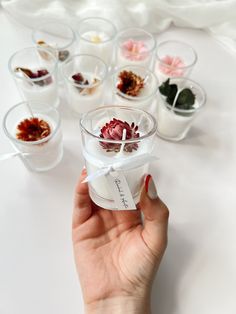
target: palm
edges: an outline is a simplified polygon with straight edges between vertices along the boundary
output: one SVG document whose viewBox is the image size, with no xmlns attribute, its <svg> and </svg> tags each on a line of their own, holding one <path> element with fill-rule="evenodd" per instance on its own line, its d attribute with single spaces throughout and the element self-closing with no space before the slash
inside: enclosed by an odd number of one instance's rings
<svg viewBox="0 0 236 314">
<path fill-rule="evenodd" d="M 84 297 L 86 303 L 91 303 L 114 296 L 141 294 L 146 291 L 151 282 L 156 269 L 160 262 L 166 246 L 168 210 L 158 197 L 155 201 L 148 200 L 143 189 L 141 194 L 140 205 L 145 218 L 145 222 L 143 226 L 140 210 L 134 211 L 113 211 L 104 209 L 97 206 L 90 200 L 88 189 L 88 185 L 80 182 L 77 187 L 75 198 L 75 208 L 73 216 L 73 239 L 75 258 L 77 268 Z M 81 182 L 86 174 L 84 171 Z"/>
<path fill-rule="evenodd" d="M 94 214 L 82 225 L 78 226 L 75 231 L 77 236 L 74 242 L 75 252 L 75 256 L 80 277 L 81 283 L 86 282 L 86 290 L 84 291 L 86 302 L 90 302 L 118 294 L 132 294 L 134 287 L 140 288 L 146 282 L 152 274 L 154 263 L 153 257 L 142 237 L 142 231 L 141 216 L 139 211 L 131 211 L 127 212 L 119 211 L 111 211 L 102 209 L 93 204 L 93 210 Z M 151 268 L 146 264 L 150 263 Z M 148 268 L 151 272 L 147 273 Z"/>
</svg>

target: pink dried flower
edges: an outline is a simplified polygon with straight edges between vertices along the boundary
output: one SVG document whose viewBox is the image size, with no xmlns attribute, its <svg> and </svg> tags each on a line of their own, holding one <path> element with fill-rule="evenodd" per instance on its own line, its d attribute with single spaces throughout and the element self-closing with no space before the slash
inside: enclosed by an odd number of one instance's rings
<svg viewBox="0 0 236 314">
<path fill-rule="evenodd" d="M 159 65 L 159 69 L 164 73 L 167 75 L 172 76 L 183 76 L 184 74 L 183 66 L 184 67 L 185 67 L 185 63 L 184 62 L 180 57 L 176 56 L 172 57 L 172 56 L 167 55 L 161 59 L 161 63 Z"/>
<path fill-rule="evenodd" d="M 125 121 L 122 121 L 115 118 L 109 122 L 110 123 L 106 123 L 101 129 L 101 132 L 100 137 L 105 139 L 118 140 L 122 140 L 123 132 L 124 128 L 126 131 L 126 140 L 139 138 L 138 127 L 133 123 L 129 124 Z M 101 146 L 108 152 L 119 152 L 121 147 L 121 143 L 112 143 L 100 142 Z M 128 152 L 132 152 L 133 150 L 137 150 L 139 144 L 135 143 L 126 143 L 124 146 L 124 151 Z"/>
<path fill-rule="evenodd" d="M 139 61 L 143 60 L 147 58 L 149 53 L 148 52 L 148 48 L 145 42 L 131 39 L 130 39 L 122 43 L 121 47 L 123 56 L 127 59 L 131 60 L 132 61 Z"/>
</svg>

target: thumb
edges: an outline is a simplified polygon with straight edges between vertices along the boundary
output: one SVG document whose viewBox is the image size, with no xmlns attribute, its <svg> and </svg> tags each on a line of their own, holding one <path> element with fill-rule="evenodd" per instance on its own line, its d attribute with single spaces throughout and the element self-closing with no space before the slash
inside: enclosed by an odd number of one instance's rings
<svg viewBox="0 0 236 314">
<path fill-rule="evenodd" d="M 146 244 L 153 253 L 157 256 L 163 255 L 164 252 L 167 245 L 167 235 L 168 225 L 169 211 L 167 207 L 158 196 L 155 184 L 153 180 L 151 175 L 147 175 L 145 179 L 145 183 L 141 193 L 139 206 L 144 216 L 144 228 L 142 234 L 144 240 Z"/>
</svg>

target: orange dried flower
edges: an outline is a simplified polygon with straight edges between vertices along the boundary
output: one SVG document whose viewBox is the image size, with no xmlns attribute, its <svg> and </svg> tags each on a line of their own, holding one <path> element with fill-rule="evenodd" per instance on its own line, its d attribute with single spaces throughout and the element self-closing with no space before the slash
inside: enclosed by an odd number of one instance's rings
<svg viewBox="0 0 236 314">
<path fill-rule="evenodd" d="M 16 135 L 17 139 L 24 141 L 37 141 L 47 137 L 51 133 L 51 129 L 48 123 L 45 121 L 41 119 L 34 117 L 29 119 L 25 119 L 19 123 L 17 127 L 17 131 L 18 131 Z"/>
<path fill-rule="evenodd" d="M 144 86 L 144 79 L 138 75 L 132 72 L 133 71 L 127 71 L 125 70 L 119 73 L 119 78 L 120 80 L 117 86 L 118 89 L 123 93 L 130 96 L 139 96 L 137 95 L 141 92 L 140 91 Z"/>
</svg>

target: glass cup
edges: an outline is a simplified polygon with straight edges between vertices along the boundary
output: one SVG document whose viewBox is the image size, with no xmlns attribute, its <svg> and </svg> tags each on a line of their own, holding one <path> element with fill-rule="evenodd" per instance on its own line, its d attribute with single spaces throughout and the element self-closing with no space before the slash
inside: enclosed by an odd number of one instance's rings
<svg viewBox="0 0 236 314">
<path fill-rule="evenodd" d="M 57 107 L 59 104 L 58 88 L 57 79 L 57 58 L 49 51 L 44 48 L 29 47 L 31 48 L 26 48 L 17 52 L 10 58 L 8 66 L 9 66 L 9 70 L 13 77 L 15 81 L 19 91 L 23 99 L 29 102 L 37 102 L 42 103 L 50 105 Z"/>
<path fill-rule="evenodd" d="M 153 116 L 146 112 L 140 109 L 116 106 L 105 106 L 86 113 L 80 120 L 80 124 L 82 136 L 82 147 L 88 176 L 98 172 L 111 167 L 115 169 L 115 165 L 119 163 L 121 171 L 125 177 L 136 205 L 139 200 L 140 191 L 144 177 L 148 169 L 148 162 L 144 160 L 137 164 L 137 159 L 141 158 L 145 155 L 152 153 L 154 148 L 154 142 L 156 130 L 156 122 Z M 97 176 L 97 177 L 89 183 L 89 190 L 92 200 L 98 205 L 107 209 L 117 209 L 114 201 L 114 197 L 108 180 L 106 175 Z M 126 121 L 127 132 L 117 135 L 118 129 L 123 127 Z M 134 135 L 128 137 L 131 133 Z"/>
<path fill-rule="evenodd" d="M 118 33 L 117 37 L 116 54 L 116 66 L 119 67 L 128 66 L 126 65 L 140 66 L 151 69 L 153 68 L 153 56 L 155 49 L 156 45 L 156 41 L 153 35 L 141 29 L 137 28 L 128 28 Z"/>
<path fill-rule="evenodd" d="M 39 172 L 47 171 L 53 168 L 61 161 L 63 154 L 63 149 L 60 117 L 58 111 L 53 107 L 49 105 L 34 103 L 21 102 L 8 110 L 4 117 L 3 124 L 3 128 L 7 137 L 8 137 L 15 151 L 19 153 L 19 156 L 24 164 L 29 170 Z M 39 140 L 33 141 L 27 141 L 21 139 L 16 135 L 19 131 L 18 125 L 26 119 L 32 119 L 32 117 L 47 122 L 51 131 L 47 136 Z M 25 122 L 23 131 L 27 133 L 28 128 Z"/>
<path fill-rule="evenodd" d="M 121 68 L 117 69 L 113 76 L 113 101 L 115 105 L 119 104 L 123 106 L 136 107 L 146 111 L 150 111 L 153 102 L 156 98 L 155 96 L 157 92 L 158 88 L 158 82 L 155 74 L 151 71 L 145 68 L 137 66 L 128 66 Z M 133 73 L 143 79 L 143 88 L 141 88 L 138 94 L 134 96 L 126 93 L 120 90 L 119 86 L 121 81 L 120 74 L 125 72 L 124 71 Z"/>
<path fill-rule="evenodd" d="M 195 82 L 189 79 L 185 78 L 170 78 L 170 84 L 176 84 L 178 88 L 178 93 L 182 90 L 186 88 L 190 89 L 195 96 L 195 101 L 192 109 L 179 109 L 176 104 L 174 108 L 174 101 L 172 106 L 168 103 L 166 97 L 160 94 L 157 109 L 157 134 L 162 138 L 167 140 L 176 141 L 182 140 L 187 134 L 192 125 L 194 120 L 199 112 L 205 104 L 206 100 L 206 96 L 205 92 L 202 87 Z M 176 96 L 178 99 L 178 94 Z"/>
<path fill-rule="evenodd" d="M 67 60 L 64 64 L 62 70 L 65 82 L 66 92 L 66 96 L 68 104 L 71 108 L 74 113 L 79 115 L 83 113 L 87 112 L 100 106 L 104 104 L 105 88 L 105 83 L 107 75 L 107 67 L 105 63 L 99 58 L 91 55 L 75 55 Z"/>
<path fill-rule="evenodd" d="M 62 78 L 61 73 L 61 65 L 71 56 L 75 53 L 76 43 L 76 37 L 75 33 L 72 28 L 68 25 L 63 23 L 54 21 L 49 21 L 51 22 L 46 22 L 39 25 L 33 30 L 32 35 L 32 39 L 34 44 L 38 47 L 46 48 L 54 54 L 58 59 L 58 63 L 59 81 L 61 82 Z"/>
<path fill-rule="evenodd" d="M 193 48 L 187 44 L 182 42 L 176 41 L 166 41 L 157 45 L 155 72 L 157 76 L 159 83 L 161 83 L 172 77 L 188 77 L 197 61 L 197 55 Z"/>
<path fill-rule="evenodd" d="M 92 17 L 81 20 L 78 25 L 79 47 L 79 54 L 88 54 L 96 56 L 102 59 L 106 63 L 108 67 L 110 67 L 113 59 L 113 53 L 114 43 L 117 31 L 115 27 L 111 21 L 101 18 Z"/>
</svg>

